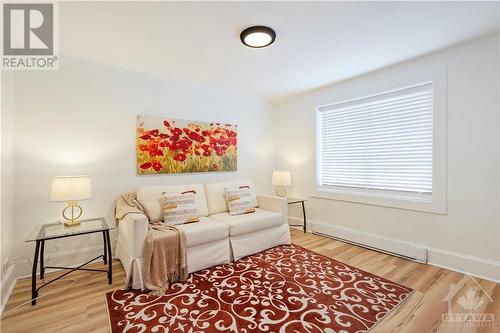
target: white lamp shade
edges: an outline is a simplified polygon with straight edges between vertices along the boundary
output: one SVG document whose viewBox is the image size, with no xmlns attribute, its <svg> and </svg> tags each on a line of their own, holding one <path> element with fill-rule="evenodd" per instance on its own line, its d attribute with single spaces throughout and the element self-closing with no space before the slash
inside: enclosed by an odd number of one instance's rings
<svg viewBox="0 0 500 333">
<path fill-rule="evenodd" d="M 273 185 L 282 186 L 286 186 L 291 185 L 291 175 L 289 171 L 282 171 L 276 170 L 274 171 L 273 172 L 272 179 L 272 183 Z"/>
<path fill-rule="evenodd" d="M 75 201 L 89 199 L 92 197 L 91 188 L 91 182 L 89 176 L 61 176 L 57 177 L 54 177 L 52 181 L 50 201 Z"/>
</svg>

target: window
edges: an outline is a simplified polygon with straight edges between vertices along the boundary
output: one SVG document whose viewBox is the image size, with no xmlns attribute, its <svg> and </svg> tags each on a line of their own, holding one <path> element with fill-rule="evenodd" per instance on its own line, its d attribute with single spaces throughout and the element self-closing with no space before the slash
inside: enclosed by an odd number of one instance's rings
<svg viewBox="0 0 500 333">
<path fill-rule="evenodd" d="M 318 108 L 318 142 L 318 168 L 317 173 L 318 191 L 335 191 L 367 194 L 372 195 L 386 195 L 420 201 L 432 201 L 433 185 L 433 83 L 426 83 L 411 87 L 339 103 Z"/>
</svg>

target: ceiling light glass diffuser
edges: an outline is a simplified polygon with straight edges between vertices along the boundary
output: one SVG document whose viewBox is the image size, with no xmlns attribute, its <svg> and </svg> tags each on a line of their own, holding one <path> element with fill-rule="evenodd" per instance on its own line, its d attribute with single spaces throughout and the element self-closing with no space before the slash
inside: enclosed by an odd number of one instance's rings
<svg viewBox="0 0 500 333">
<path fill-rule="evenodd" d="M 240 37 L 241 42 L 245 45 L 249 47 L 256 48 L 262 48 L 267 46 L 271 44 L 275 41 L 276 35 L 275 31 L 269 27 L 265 26 L 254 26 L 246 29 L 241 32 Z"/>
</svg>

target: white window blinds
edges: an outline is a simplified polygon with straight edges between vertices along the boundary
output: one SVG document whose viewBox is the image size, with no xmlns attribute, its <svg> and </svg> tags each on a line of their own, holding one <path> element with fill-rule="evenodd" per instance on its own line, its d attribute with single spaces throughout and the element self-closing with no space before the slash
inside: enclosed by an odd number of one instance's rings
<svg viewBox="0 0 500 333">
<path fill-rule="evenodd" d="M 432 82 L 413 87 L 349 101 L 319 108 L 318 113 L 319 146 L 318 167 L 318 181 L 321 188 L 339 187 L 399 191 L 427 195 L 432 193 L 432 151 L 433 129 L 433 91 Z"/>
</svg>

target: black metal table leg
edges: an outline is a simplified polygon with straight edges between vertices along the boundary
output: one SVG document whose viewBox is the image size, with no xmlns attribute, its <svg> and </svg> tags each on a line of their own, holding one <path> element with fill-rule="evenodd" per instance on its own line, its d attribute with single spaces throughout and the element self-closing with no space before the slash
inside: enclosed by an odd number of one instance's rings
<svg viewBox="0 0 500 333">
<path fill-rule="evenodd" d="M 304 233 L 306 233 L 306 217 L 305 204 L 303 200 L 302 202 L 303 217 L 304 227 L 303 225 Z"/>
<path fill-rule="evenodd" d="M 107 248 L 108 254 L 107 252 L 108 266 L 108 282 L 111 286 L 112 282 L 112 259 L 111 246 L 111 242 L 109 232 L 109 230 L 106 230 L 106 240 Z"/>
<path fill-rule="evenodd" d="M 107 262 L 107 239 L 105 231 L 102 232 L 103 237 L 103 241 L 104 245 L 103 250 L 103 261 L 106 266 Z"/>
<path fill-rule="evenodd" d="M 32 306 L 36 304 L 37 291 L 36 284 L 36 279 L 37 267 L 39 258 L 40 244 L 42 242 L 37 240 L 36 243 L 34 258 L 33 262 L 32 273 Z"/>
<path fill-rule="evenodd" d="M 40 259 L 40 279 L 42 279 L 43 281 L 44 275 L 44 268 L 45 270 L 44 261 L 44 248 L 45 240 L 42 240 L 41 242 Z"/>
</svg>

